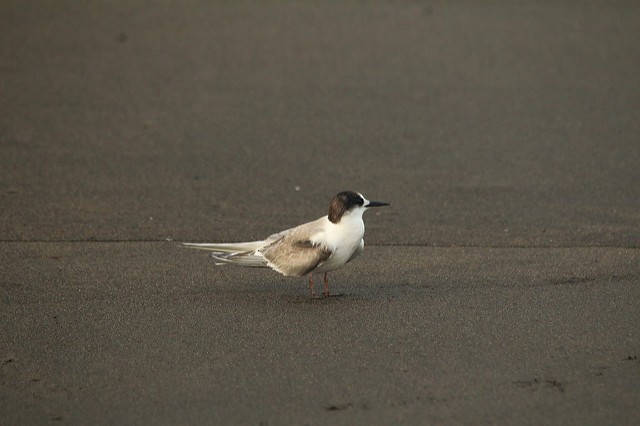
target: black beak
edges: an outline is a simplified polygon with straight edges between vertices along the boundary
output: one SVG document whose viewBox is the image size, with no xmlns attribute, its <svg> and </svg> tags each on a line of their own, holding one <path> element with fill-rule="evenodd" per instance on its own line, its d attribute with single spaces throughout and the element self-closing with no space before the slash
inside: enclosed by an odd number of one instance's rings
<svg viewBox="0 0 640 426">
<path fill-rule="evenodd" d="M 390 206 L 390 204 L 388 203 L 376 201 L 369 201 L 364 207 L 368 208 L 373 207 Z"/>
</svg>

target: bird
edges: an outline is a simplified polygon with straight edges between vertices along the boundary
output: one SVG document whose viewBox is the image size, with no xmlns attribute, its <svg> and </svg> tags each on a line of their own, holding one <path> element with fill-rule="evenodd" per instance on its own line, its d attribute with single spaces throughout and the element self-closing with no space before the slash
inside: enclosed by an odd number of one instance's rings
<svg viewBox="0 0 640 426">
<path fill-rule="evenodd" d="M 285 276 L 308 277 L 309 288 L 312 298 L 315 297 L 313 275 L 324 274 L 323 297 L 333 296 L 329 290 L 328 273 L 341 267 L 363 253 L 365 228 L 362 215 L 368 208 L 387 206 L 391 204 L 384 202 L 367 200 L 361 193 L 349 190 L 337 193 L 330 201 L 328 214 L 315 220 L 271 235 L 263 240 L 232 243 L 181 243 L 185 247 L 211 251 L 210 256 L 217 261 L 217 265 L 230 264 L 247 267 L 257 267 L 270 268 Z"/>
</svg>

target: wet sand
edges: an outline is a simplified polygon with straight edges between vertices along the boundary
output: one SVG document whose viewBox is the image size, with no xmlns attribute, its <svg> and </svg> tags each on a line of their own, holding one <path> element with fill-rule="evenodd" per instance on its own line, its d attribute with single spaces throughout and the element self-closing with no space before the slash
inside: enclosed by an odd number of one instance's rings
<svg viewBox="0 0 640 426">
<path fill-rule="evenodd" d="M 185 2 L 178 4 L 26 2 L 0 4 L 0 416 L 9 424 L 73 423 L 180 424 L 521 424 L 636 424 L 640 415 L 640 289 L 640 163 L 638 111 L 640 55 L 635 37 L 640 11 L 634 2 L 513 6 L 470 2 L 444 3 Z M 304 279 L 285 278 L 270 271 L 215 266 L 204 253 L 179 248 L 178 241 L 229 241 L 255 239 L 325 214 L 330 196 L 347 188 L 394 206 L 366 213 L 366 246 L 362 257 L 332 275 L 332 288 L 343 296 L 310 300 Z"/>
</svg>

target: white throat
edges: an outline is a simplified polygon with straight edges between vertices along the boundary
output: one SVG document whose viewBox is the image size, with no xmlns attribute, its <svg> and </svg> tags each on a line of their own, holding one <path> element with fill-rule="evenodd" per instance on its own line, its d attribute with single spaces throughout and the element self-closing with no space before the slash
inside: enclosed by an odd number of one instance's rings
<svg viewBox="0 0 640 426">
<path fill-rule="evenodd" d="M 334 249 L 341 247 L 345 248 L 358 246 L 363 238 L 365 230 L 364 224 L 362 216 L 365 209 L 361 208 L 356 208 L 341 217 L 340 221 L 336 225 L 327 219 L 325 223 L 325 231 L 323 236 L 324 242 L 329 248 Z"/>
</svg>

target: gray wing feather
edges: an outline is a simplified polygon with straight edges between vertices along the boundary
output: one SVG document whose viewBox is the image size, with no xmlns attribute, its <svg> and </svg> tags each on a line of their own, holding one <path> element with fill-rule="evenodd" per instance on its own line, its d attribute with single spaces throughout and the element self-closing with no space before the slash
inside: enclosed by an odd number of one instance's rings
<svg viewBox="0 0 640 426">
<path fill-rule="evenodd" d="M 234 243 L 182 243 L 181 245 L 184 247 L 223 253 L 242 253 L 256 251 L 263 247 L 267 246 L 280 239 L 295 228 L 292 228 L 273 234 L 261 241 L 240 242 Z M 215 257 L 213 253 L 211 257 Z"/>
<path fill-rule="evenodd" d="M 210 256 L 222 264 L 232 264 L 249 267 L 268 267 L 267 261 L 261 256 L 254 252 L 265 245 L 265 241 L 254 241 L 252 242 L 228 243 L 183 243 L 182 246 L 192 248 L 211 251 Z"/>
<path fill-rule="evenodd" d="M 285 275 L 292 276 L 301 276 L 306 275 L 316 268 L 323 262 L 327 260 L 332 254 L 331 250 L 321 245 L 312 243 L 311 238 L 318 232 L 322 219 L 317 220 L 270 236 L 269 239 L 279 236 L 279 238 L 269 245 L 259 250 L 271 267 Z"/>
<path fill-rule="evenodd" d="M 248 267 L 269 267 L 268 263 L 263 256 L 257 255 L 253 252 L 237 253 L 227 253 L 214 252 L 210 253 L 211 257 L 220 262 L 225 263 Z"/>
<path fill-rule="evenodd" d="M 183 247 L 205 250 L 223 253 L 236 253 L 254 251 L 269 243 L 265 241 L 254 241 L 250 242 L 228 243 L 182 243 Z"/>
<path fill-rule="evenodd" d="M 302 276 L 307 274 L 327 260 L 332 254 L 330 249 L 311 242 L 312 237 L 320 230 L 323 218 L 273 234 L 261 241 L 234 243 L 182 243 L 186 247 L 211 251 L 210 256 L 221 263 L 252 267 L 270 267 L 285 275 L 292 276 Z"/>
<path fill-rule="evenodd" d="M 331 256 L 332 252 L 326 248 L 308 241 L 291 241 L 284 237 L 284 238 L 261 250 L 262 255 L 268 260 L 270 266 L 285 275 L 290 276 L 303 276 L 308 274 Z"/>
</svg>

